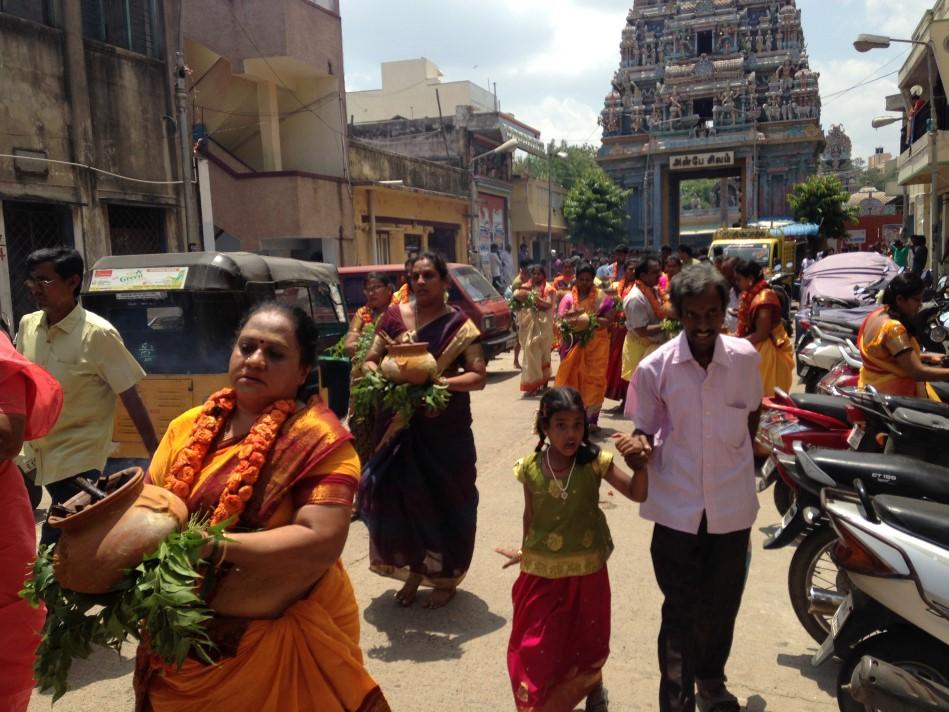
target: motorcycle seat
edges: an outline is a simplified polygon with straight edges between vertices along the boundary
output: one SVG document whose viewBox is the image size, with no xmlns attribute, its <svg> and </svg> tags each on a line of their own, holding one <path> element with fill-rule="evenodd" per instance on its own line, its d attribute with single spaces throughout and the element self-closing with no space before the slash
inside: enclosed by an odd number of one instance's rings
<svg viewBox="0 0 949 712">
<path fill-rule="evenodd" d="M 850 315 L 829 315 L 823 312 L 817 322 L 817 326 L 823 330 L 828 327 L 830 332 L 837 332 L 841 330 L 851 331 L 855 333 L 858 331 L 866 315 L 861 313 L 858 317 Z"/>
<path fill-rule="evenodd" d="M 937 435 L 949 433 L 949 418 L 935 413 L 900 407 L 894 410 L 893 415 L 894 420 L 898 426 L 902 424 L 932 432 L 933 435 Z"/>
<path fill-rule="evenodd" d="M 845 424 L 848 423 L 847 407 L 850 403 L 850 399 L 819 394 L 794 393 L 789 395 L 792 401 L 798 408 L 831 417 Z"/>
<path fill-rule="evenodd" d="M 887 495 L 882 495 L 873 498 L 873 508 L 881 520 L 894 528 L 943 548 L 949 548 L 949 506 L 927 501 Z"/>
<path fill-rule="evenodd" d="M 855 479 L 860 478 L 870 495 L 893 495 L 922 498 L 949 504 L 949 469 L 911 457 L 885 453 L 870 453 L 816 448 L 808 451 L 810 457 L 821 470 L 841 486 L 851 489 Z"/>
</svg>

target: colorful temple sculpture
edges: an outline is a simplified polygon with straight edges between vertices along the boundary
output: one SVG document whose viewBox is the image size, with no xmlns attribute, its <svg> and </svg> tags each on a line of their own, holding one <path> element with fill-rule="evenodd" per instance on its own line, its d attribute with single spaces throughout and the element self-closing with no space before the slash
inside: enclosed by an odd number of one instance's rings
<svg viewBox="0 0 949 712">
<path fill-rule="evenodd" d="M 721 225 L 788 216 L 787 194 L 795 184 L 816 172 L 825 139 L 820 125 L 819 75 L 810 69 L 799 10 L 793 0 L 781 4 L 768 0 L 687 0 L 676 2 L 634 0 L 621 36 L 620 59 L 600 120 L 604 132 L 598 162 L 617 183 L 630 190 L 630 241 L 635 245 L 650 248 L 692 240 L 680 230 L 680 182 L 698 178 L 721 178 L 723 195 L 737 191 L 741 218 L 733 220 L 722 200 Z"/>
</svg>

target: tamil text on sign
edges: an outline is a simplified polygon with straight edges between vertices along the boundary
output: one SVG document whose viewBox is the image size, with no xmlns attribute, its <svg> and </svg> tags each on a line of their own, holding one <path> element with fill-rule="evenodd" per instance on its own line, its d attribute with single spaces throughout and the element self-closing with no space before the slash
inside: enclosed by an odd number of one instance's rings
<svg viewBox="0 0 949 712">
<path fill-rule="evenodd" d="M 734 151 L 724 151 L 724 152 L 693 154 L 678 155 L 670 157 L 670 169 L 684 169 L 728 167 L 734 165 L 735 161 Z"/>
</svg>

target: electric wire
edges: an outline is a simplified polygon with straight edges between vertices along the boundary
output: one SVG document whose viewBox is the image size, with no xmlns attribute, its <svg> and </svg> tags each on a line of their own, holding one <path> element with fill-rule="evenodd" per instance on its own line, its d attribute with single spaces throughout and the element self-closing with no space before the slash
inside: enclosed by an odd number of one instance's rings
<svg viewBox="0 0 949 712">
<path fill-rule="evenodd" d="M 30 156 L 12 154 L 0 153 L 0 158 L 7 158 L 17 160 L 27 160 L 86 169 L 101 174 L 127 181 L 143 184 L 154 185 L 182 185 L 182 180 L 168 181 L 156 181 L 136 178 L 113 172 L 102 169 L 86 164 L 75 162 Z"/>
</svg>

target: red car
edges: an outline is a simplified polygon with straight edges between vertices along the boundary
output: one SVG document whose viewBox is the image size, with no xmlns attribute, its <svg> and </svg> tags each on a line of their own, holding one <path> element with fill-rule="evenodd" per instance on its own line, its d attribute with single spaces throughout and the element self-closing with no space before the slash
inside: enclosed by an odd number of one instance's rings
<svg viewBox="0 0 949 712">
<path fill-rule="evenodd" d="M 513 330 L 511 314 L 506 301 L 484 277 L 481 273 L 471 266 L 457 263 L 449 263 L 449 303 L 463 311 L 481 331 L 483 348 L 487 359 L 512 349 L 516 342 L 516 335 Z M 399 264 L 387 264 L 339 268 L 339 274 L 350 318 L 366 301 L 363 291 L 363 282 L 368 273 L 379 272 L 389 275 L 397 288 L 404 280 L 404 266 Z"/>
</svg>

